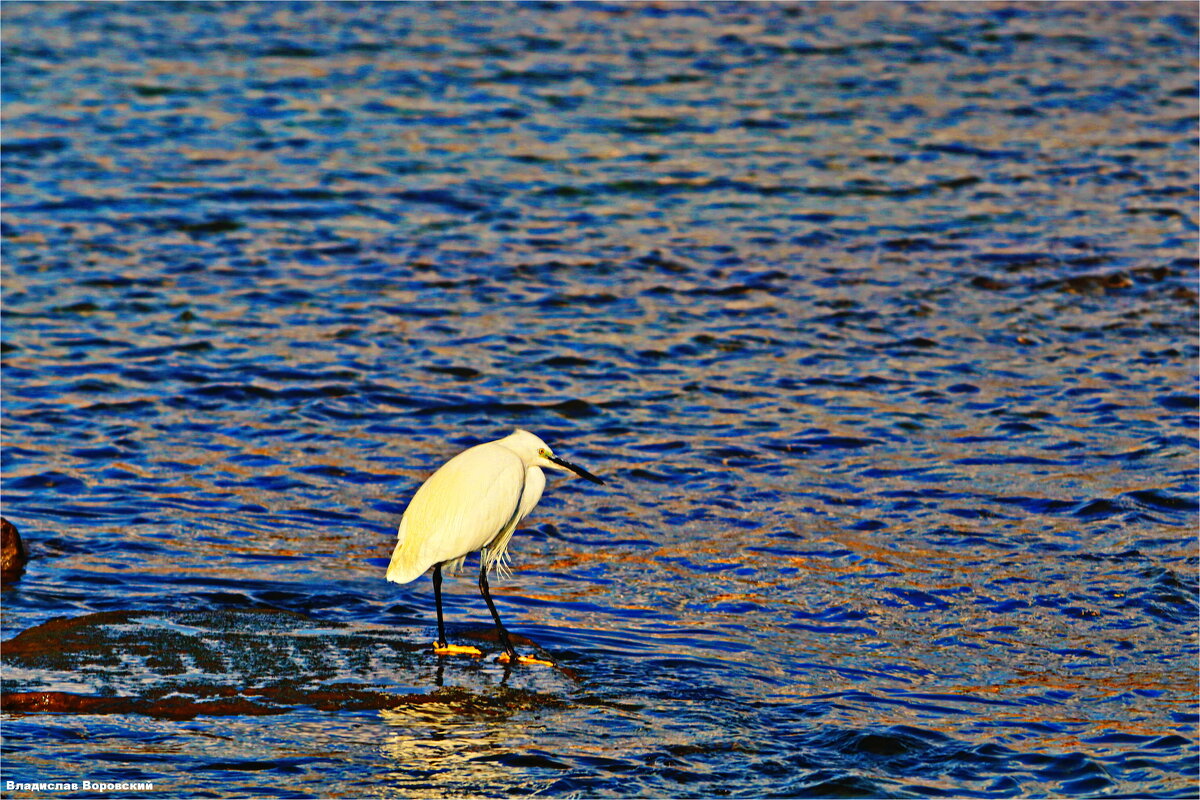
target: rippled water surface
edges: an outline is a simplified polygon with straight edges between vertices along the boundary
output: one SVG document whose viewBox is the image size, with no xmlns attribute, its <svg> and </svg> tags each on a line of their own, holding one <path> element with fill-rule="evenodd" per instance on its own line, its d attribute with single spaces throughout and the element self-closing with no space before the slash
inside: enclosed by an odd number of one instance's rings
<svg viewBox="0 0 1200 800">
<path fill-rule="evenodd" d="M 189 679 L 277 705 L 275 714 L 5 713 L 3 777 L 20 781 L 153 781 L 157 791 L 184 796 L 1194 796 L 1197 778 L 1197 429 L 1196 8 L 1195 4 L 656 4 L 139 4 L 3 3 L 3 508 L 33 555 L 24 578 L 4 591 L 5 690 L 182 697 Z M 512 543 L 514 575 L 492 583 L 508 627 L 563 667 L 506 670 L 491 660 L 437 659 L 422 649 L 434 634 L 430 580 L 399 587 L 382 579 L 399 517 L 416 486 L 449 454 L 521 426 L 609 481 L 602 487 L 553 475 L 542 503 Z M 65 669 L 15 661 L 14 636 L 54 620 L 99 613 L 150 666 Z M 210 623 L 252 633 L 281 619 L 283 634 L 225 653 L 226 667 L 141 645 L 208 635 Z M 446 584 L 451 637 L 497 651 L 470 571 Z M 385 709 L 279 699 L 333 685 L 409 698 Z"/>
</svg>

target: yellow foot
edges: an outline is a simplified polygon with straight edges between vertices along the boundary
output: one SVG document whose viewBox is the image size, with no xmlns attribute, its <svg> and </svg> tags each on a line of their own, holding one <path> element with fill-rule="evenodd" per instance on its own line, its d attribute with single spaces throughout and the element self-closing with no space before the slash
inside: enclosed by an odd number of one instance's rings
<svg viewBox="0 0 1200 800">
<path fill-rule="evenodd" d="M 539 659 L 528 656 L 518 655 L 517 660 L 518 664 L 532 665 L 536 665 L 552 667 L 556 666 L 553 662 Z M 503 652 L 496 660 L 506 664 L 510 662 L 509 654 Z"/>
<path fill-rule="evenodd" d="M 481 656 L 484 654 L 479 649 L 473 646 L 465 646 L 449 644 L 444 647 L 440 647 L 436 642 L 433 647 L 433 652 L 438 655 L 462 655 Z"/>
</svg>

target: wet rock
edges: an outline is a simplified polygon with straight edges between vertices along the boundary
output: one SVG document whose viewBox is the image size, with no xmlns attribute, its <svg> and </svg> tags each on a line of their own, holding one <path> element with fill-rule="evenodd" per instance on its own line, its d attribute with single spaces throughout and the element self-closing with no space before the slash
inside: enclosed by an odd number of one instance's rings
<svg viewBox="0 0 1200 800">
<path fill-rule="evenodd" d="M 28 558 L 27 554 L 16 527 L 5 518 L 0 517 L 0 571 L 0 583 L 8 584 L 17 580 L 23 575 Z"/>
<path fill-rule="evenodd" d="M 302 707 L 333 711 L 383 710 L 439 704 L 458 714 L 502 715 L 514 710 L 562 705 L 557 695 L 491 686 L 482 692 L 442 685 L 447 671 L 471 684 L 471 674 L 504 669 L 489 659 L 439 659 L 430 652 L 428 643 L 410 643 L 392 628 L 316 620 L 300 613 L 274 609 L 222 609 L 184 612 L 108 611 L 71 618 L 56 618 L 17 634 L 0 647 L 4 678 L 1 705 L 9 713 L 134 714 L 181 720 L 204 716 L 281 714 Z M 493 650 L 485 628 L 477 632 L 456 632 L 456 636 Z M 566 670 L 547 673 L 551 681 L 567 675 Z"/>
<path fill-rule="evenodd" d="M 198 700 L 181 696 L 154 699 L 150 698 L 119 696 L 112 697 L 76 694 L 58 691 L 33 691 L 29 692 L 4 692 L 0 697 L 4 710 L 9 713 L 140 714 L 178 720 L 191 719 L 199 715 L 259 715 L 285 713 L 287 708 L 266 706 L 241 698 L 210 700 Z"/>
<path fill-rule="evenodd" d="M 6 713 L 61 713 L 99 715 L 118 714 L 137 714 L 176 720 L 188 720 L 200 716 L 261 716 L 287 713 L 295 708 L 307 706 L 326 711 L 392 710 L 412 706 L 444 706 L 457 715 L 493 715 L 534 708 L 559 707 L 565 704 L 553 696 L 522 690 L 505 688 L 487 695 L 478 695 L 460 687 L 440 687 L 428 693 L 394 693 L 365 690 L 344 684 L 317 689 L 285 685 L 247 689 L 216 685 L 195 685 L 153 689 L 143 696 L 103 696 L 54 691 L 2 692 L 0 702 Z"/>
</svg>

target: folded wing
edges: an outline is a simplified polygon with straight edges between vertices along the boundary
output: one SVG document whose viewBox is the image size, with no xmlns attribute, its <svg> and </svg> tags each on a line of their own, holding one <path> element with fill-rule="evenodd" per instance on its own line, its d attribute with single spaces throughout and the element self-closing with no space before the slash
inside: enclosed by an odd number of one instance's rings
<svg viewBox="0 0 1200 800">
<path fill-rule="evenodd" d="M 398 532 L 398 538 L 386 576 L 389 581 L 403 584 L 412 581 L 436 564 L 448 562 L 448 568 L 456 568 L 468 554 L 482 548 L 511 525 L 515 525 L 525 481 L 525 465 L 515 453 L 493 442 L 467 449 L 441 467 L 419 488 L 402 517 Z"/>
</svg>

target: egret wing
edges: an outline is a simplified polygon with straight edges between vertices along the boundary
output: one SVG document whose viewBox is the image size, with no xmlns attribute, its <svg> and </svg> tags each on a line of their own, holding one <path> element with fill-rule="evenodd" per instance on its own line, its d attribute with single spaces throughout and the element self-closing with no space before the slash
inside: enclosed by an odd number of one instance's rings
<svg viewBox="0 0 1200 800">
<path fill-rule="evenodd" d="M 436 564 L 457 561 L 486 545 L 510 524 L 518 511 L 525 480 L 525 468 L 520 458 L 508 449 L 492 443 L 472 447 L 454 457 L 440 468 L 420 487 L 403 515 L 398 532 L 398 539 L 387 574 L 387 580 L 406 584 Z"/>
</svg>

